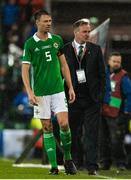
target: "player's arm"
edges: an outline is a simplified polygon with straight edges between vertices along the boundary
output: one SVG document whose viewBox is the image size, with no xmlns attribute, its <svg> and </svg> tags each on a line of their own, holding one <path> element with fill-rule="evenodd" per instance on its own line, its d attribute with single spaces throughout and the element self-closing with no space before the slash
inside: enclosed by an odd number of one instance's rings
<svg viewBox="0 0 131 180">
<path fill-rule="evenodd" d="M 33 92 L 30 85 L 30 79 L 29 74 L 30 64 L 26 63 L 23 63 L 22 66 L 22 76 L 23 82 L 27 92 L 29 99 L 30 103 L 33 105 L 37 105 L 37 101 L 36 97 Z"/>
<path fill-rule="evenodd" d="M 64 54 L 60 55 L 59 58 L 60 60 L 62 73 L 65 80 L 69 89 L 69 102 L 72 103 L 75 101 L 75 95 L 72 84 L 70 72 L 68 65 L 65 58 Z"/>
</svg>

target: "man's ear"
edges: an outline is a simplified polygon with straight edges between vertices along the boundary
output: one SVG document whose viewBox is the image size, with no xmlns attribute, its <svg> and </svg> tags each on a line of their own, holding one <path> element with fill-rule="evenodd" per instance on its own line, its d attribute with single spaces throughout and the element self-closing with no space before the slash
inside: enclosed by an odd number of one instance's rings
<svg viewBox="0 0 131 180">
<path fill-rule="evenodd" d="M 39 22 L 37 18 L 36 23 L 37 26 Z"/>
</svg>

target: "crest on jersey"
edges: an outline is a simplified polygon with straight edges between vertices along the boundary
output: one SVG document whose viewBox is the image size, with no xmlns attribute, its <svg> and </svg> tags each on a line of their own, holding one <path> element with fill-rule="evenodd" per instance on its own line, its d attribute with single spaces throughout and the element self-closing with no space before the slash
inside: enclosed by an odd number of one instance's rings
<svg viewBox="0 0 131 180">
<path fill-rule="evenodd" d="M 58 43 L 55 42 L 53 45 L 55 48 L 58 48 Z"/>
</svg>

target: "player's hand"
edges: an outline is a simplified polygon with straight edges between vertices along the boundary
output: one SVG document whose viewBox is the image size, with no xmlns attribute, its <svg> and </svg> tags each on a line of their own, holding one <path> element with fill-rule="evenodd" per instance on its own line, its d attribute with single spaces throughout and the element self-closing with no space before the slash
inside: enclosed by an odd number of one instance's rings
<svg viewBox="0 0 131 180">
<path fill-rule="evenodd" d="M 70 87 L 69 92 L 69 103 L 73 103 L 75 100 L 75 93 L 72 87 L 71 89 Z"/>
<path fill-rule="evenodd" d="M 35 93 L 31 92 L 28 94 L 29 98 L 29 103 L 32 105 L 38 106 L 38 102 L 37 97 L 33 94 Z"/>
</svg>

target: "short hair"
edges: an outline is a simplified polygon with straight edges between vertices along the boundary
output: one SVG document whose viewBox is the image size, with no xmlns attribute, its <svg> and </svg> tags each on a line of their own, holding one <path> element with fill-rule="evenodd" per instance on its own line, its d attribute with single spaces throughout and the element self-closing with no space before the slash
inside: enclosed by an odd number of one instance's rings
<svg viewBox="0 0 131 180">
<path fill-rule="evenodd" d="M 34 13 L 34 19 L 35 21 L 39 19 L 42 15 L 47 15 L 51 16 L 45 9 L 41 9 L 39 10 Z"/>
<path fill-rule="evenodd" d="M 82 25 L 90 25 L 90 20 L 86 18 L 81 18 L 83 19 L 77 20 L 78 21 L 74 22 L 73 27 L 75 29 Z"/>
<path fill-rule="evenodd" d="M 109 59 L 113 56 L 121 56 L 121 54 L 119 52 L 115 51 L 111 53 L 110 52 Z"/>
</svg>

